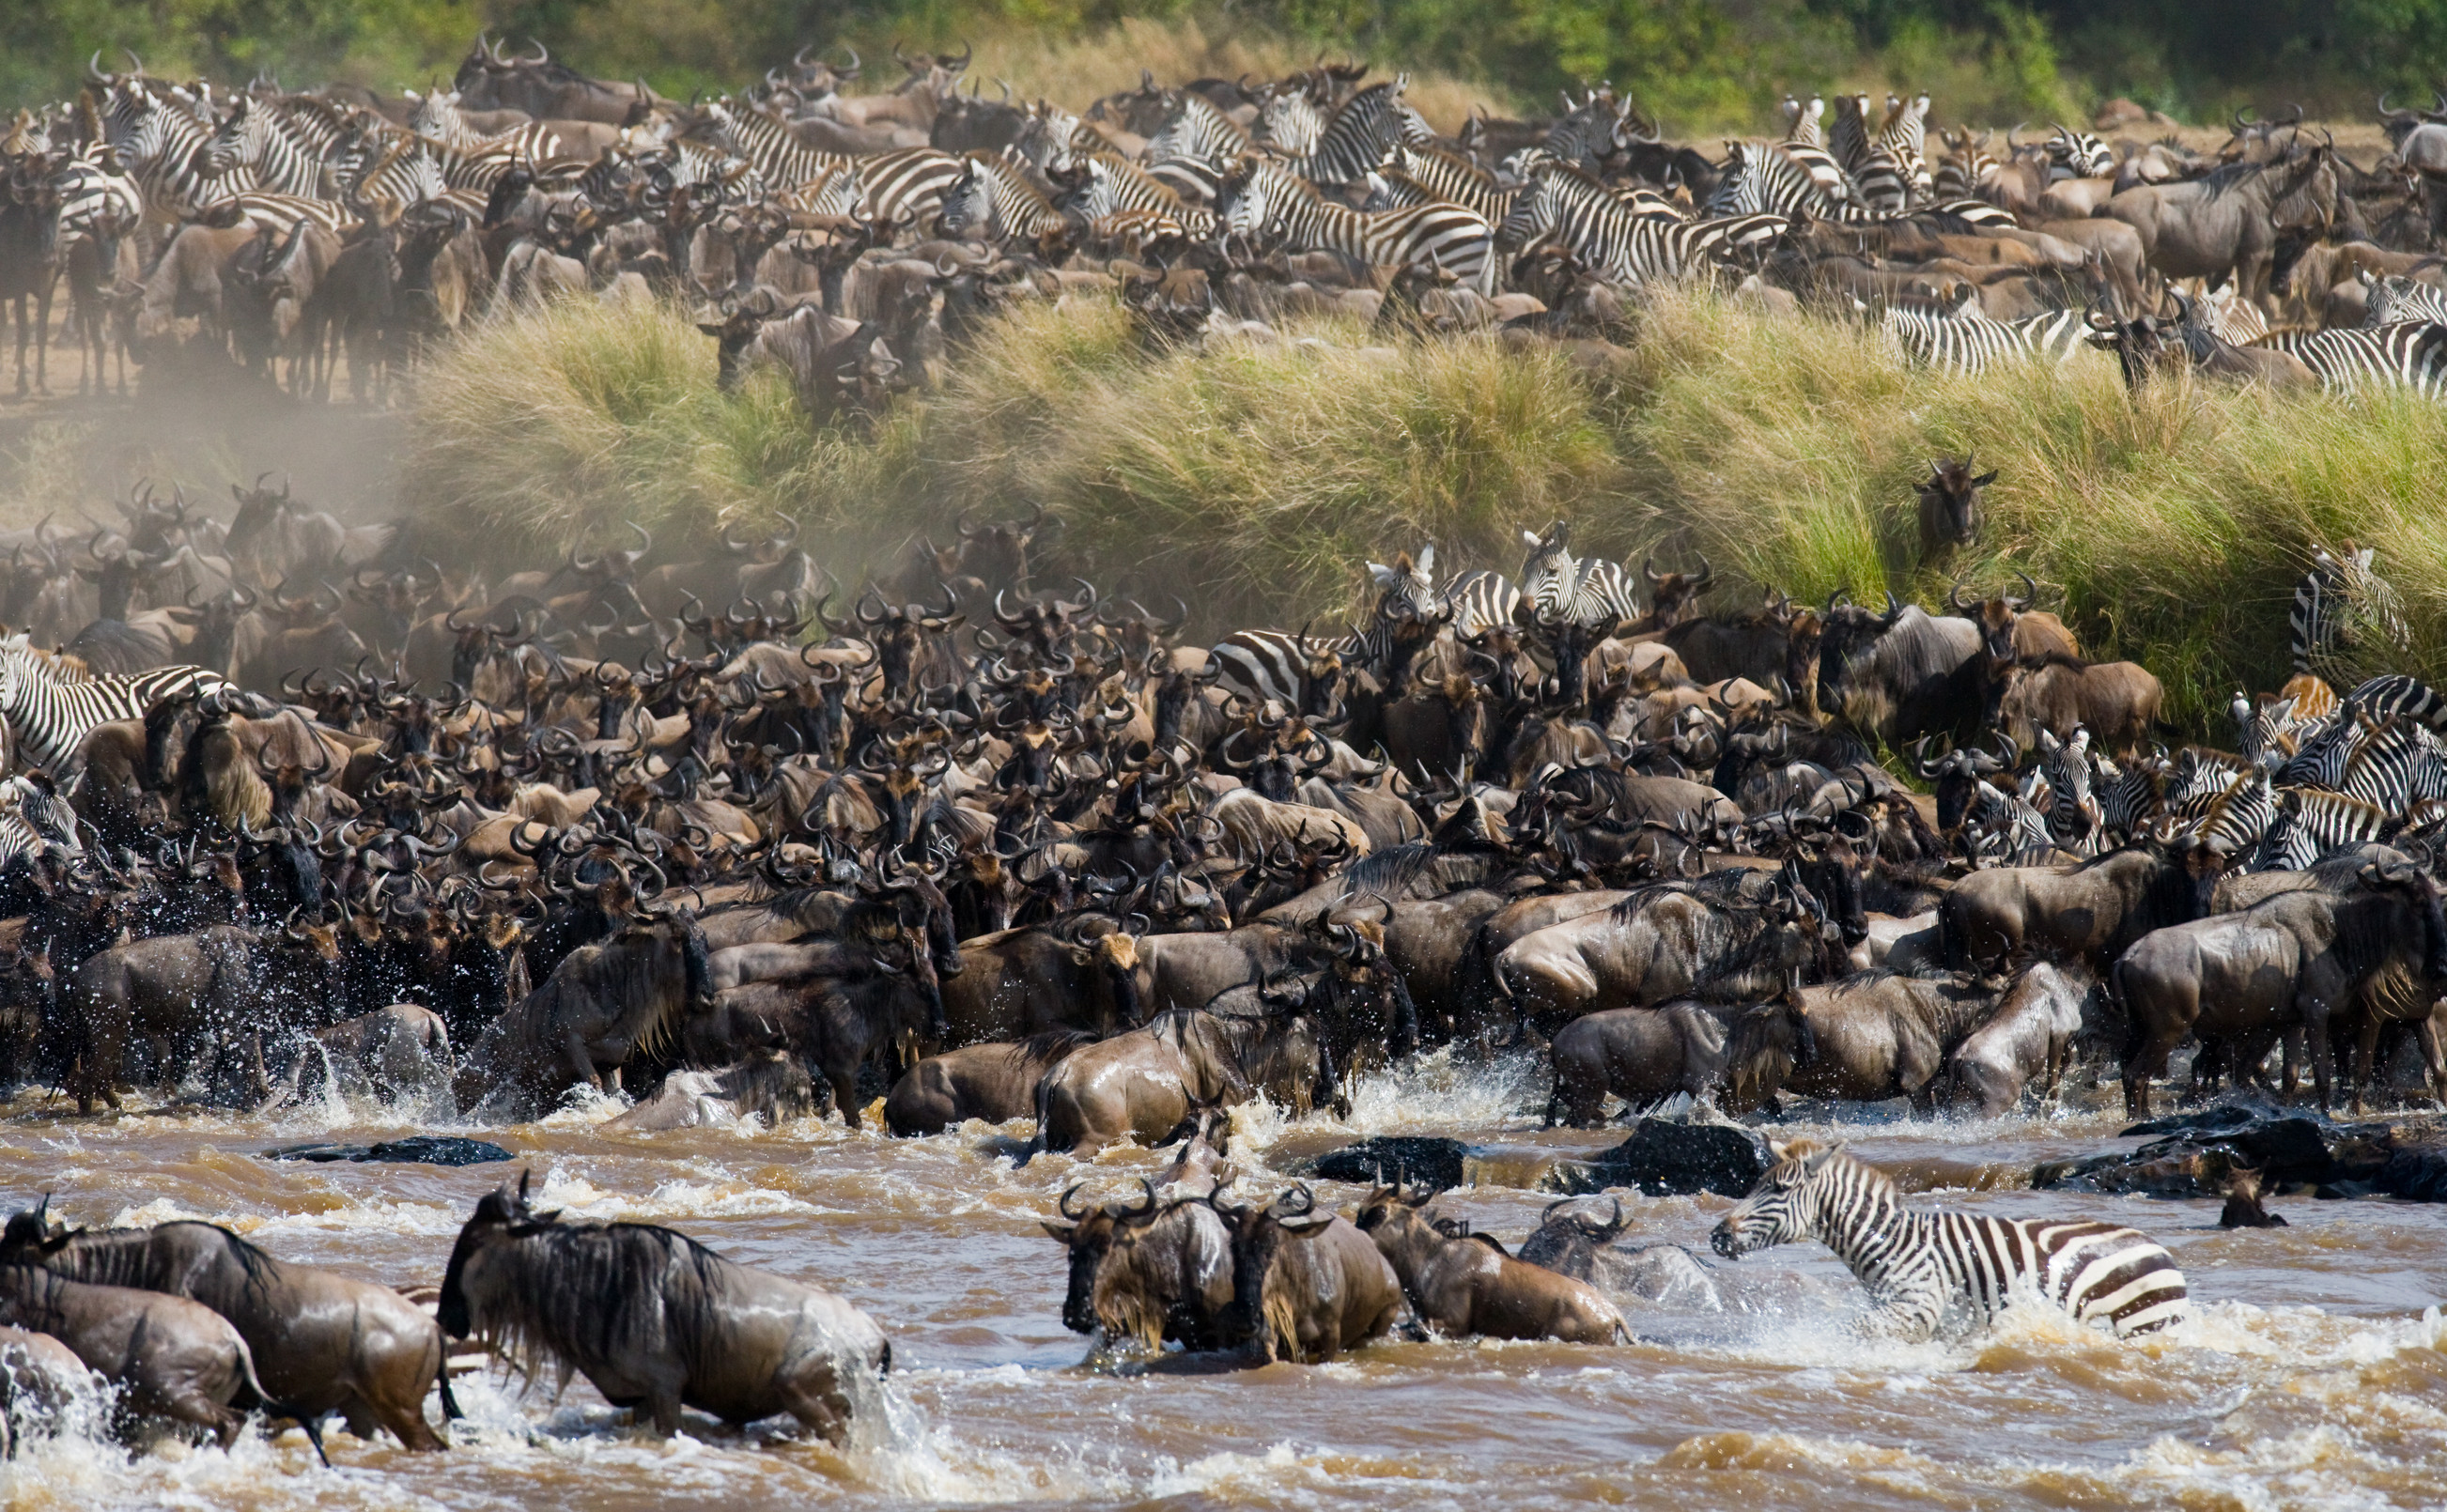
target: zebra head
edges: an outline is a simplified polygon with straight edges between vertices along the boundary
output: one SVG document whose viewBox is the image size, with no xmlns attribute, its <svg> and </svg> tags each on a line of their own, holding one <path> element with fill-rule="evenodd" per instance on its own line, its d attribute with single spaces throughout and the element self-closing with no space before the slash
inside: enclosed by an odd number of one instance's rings
<svg viewBox="0 0 2447 1512">
<path fill-rule="evenodd" d="M 1821 1147 L 1809 1141 L 1796 1141 L 1787 1145 L 1770 1142 L 1769 1150 L 1774 1162 L 1747 1199 L 1727 1214 L 1712 1231 L 1711 1244 L 1716 1253 L 1728 1258 L 1812 1237 L 1818 1225 L 1822 1204 L 1843 1173 L 1865 1169 L 1841 1156 L 1842 1144 Z"/>
<path fill-rule="evenodd" d="M 1379 614 L 1429 621 L 1449 614 L 1436 589 L 1434 576 L 1435 546 L 1429 542 L 1414 561 L 1408 552 L 1398 553 L 1391 565 L 1372 561 L 1365 564 L 1372 579 L 1383 594 Z"/>
</svg>

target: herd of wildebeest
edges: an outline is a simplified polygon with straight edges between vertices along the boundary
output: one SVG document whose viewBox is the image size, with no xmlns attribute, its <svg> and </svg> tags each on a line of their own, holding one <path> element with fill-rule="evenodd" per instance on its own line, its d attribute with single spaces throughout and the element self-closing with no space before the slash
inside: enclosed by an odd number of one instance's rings
<svg viewBox="0 0 2447 1512">
<path fill-rule="evenodd" d="M 1519 1257 L 1433 1218 L 1397 1182 L 1348 1221 L 1305 1189 L 1244 1202 L 1218 1168 L 1227 1108 L 1261 1095 L 1295 1120 L 1347 1106 L 1355 1082 L 1422 1055 L 1547 1058 L 1547 1122 L 1587 1125 L 1683 1094 L 1738 1117 L 1799 1097 L 2001 1115 L 2050 1102 L 2075 1067 L 2119 1077 L 2134 1112 L 2187 1042 L 2193 1090 L 2313 1074 L 2323 1107 L 2341 1062 L 2353 1102 L 2406 1095 L 2391 1052 L 2409 1041 L 2446 1093 L 2434 1005 L 2447 989 L 2436 840 L 2447 808 L 2446 707 L 2400 667 L 2409 633 L 2373 552 L 2319 549 L 2295 590 L 2293 680 L 2234 700 L 2235 749 L 2167 746 L 2157 680 L 2137 665 L 2095 662 L 2028 577 L 1939 605 L 1801 604 L 1717 576 L 1574 556 L 1565 521 L 1524 536 L 1519 570 L 1439 574 L 1432 545 L 1367 564 L 1368 609 L 1337 633 L 1251 629 L 1185 640 L 1189 606 L 1118 597 L 1064 576 L 1058 513 L 960 525 L 846 590 L 785 520 L 673 552 L 640 529 L 497 581 L 423 555 L 413 523 L 351 527 L 257 479 L 225 523 L 184 491 L 142 489 L 88 535 L 40 525 L 0 540 L 0 703 L 17 775 L 0 798 L 0 1071 L 37 1119 L 147 1102 L 261 1111 L 342 1097 L 417 1124 L 517 1125 L 592 1094 L 628 1100 L 607 1134 L 817 1115 L 909 1137 L 1027 1120 L 990 1146 L 1024 1161 L 1191 1138 L 1140 1202 L 1062 1209 L 1073 1328 L 1314 1359 L 1398 1327 L 1602 1341 L 1623 1324 L 1602 1292 L 1621 1228 L 1568 1208 Z M 439 1446 L 420 1404 L 468 1336 L 536 1372 L 558 1363 L 670 1430 L 686 1404 L 734 1423 L 784 1412 L 840 1439 L 890 1352 L 873 1323 L 825 1292 L 729 1264 L 669 1230 L 532 1212 L 522 1181 L 477 1207 L 438 1294 L 416 1298 L 281 1261 L 207 1223 L 85 1234 L 22 1211 L 0 1239 L 0 1321 L 50 1336 L 123 1385 L 122 1408 L 231 1433 L 247 1408 Z M 1931 552 L 1977 538 L 1985 474 L 1941 458 L 1919 500 Z M 1801 1150 L 1789 1163 L 1879 1201 L 1873 1171 Z M 47 1349 L 28 1342 L 13 1389 L 39 1399 Z"/>
<path fill-rule="evenodd" d="M 2222 146 L 2194 150 L 2137 108 L 2043 137 L 1931 128 L 1929 96 L 1786 99 L 1781 137 L 1724 142 L 1722 157 L 1671 141 L 1610 86 L 1567 93 L 1552 118 L 1470 117 L 1445 134 L 1404 100 L 1407 78 L 1327 62 L 1277 80 L 1203 78 L 1167 88 L 1150 78 L 1080 106 L 982 97 L 969 54 L 898 54 L 906 75 L 890 90 L 860 93 L 861 61 L 799 54 L 743 89 L 681 102 L 479 38 L 446 89 L 229 87 L 90 66 L 78 98 L 19 111 L 0 142 L 0 302 L 18 311 L 17 392 L 47 383 L 53 293 L 65 278 L 83 389 L 102 390 L 109 363 L 220 379 L 232 362 L 325 398 L 342 366 L 362 401 L 450 334 L 561 298 L 678 303 L 717 341 L 724 384 L 759 366 L 781 370 L 818 421 L 872 412 L 932 376 L 1001 311 L 1030 302 L 1120 298 L 1154 343 L 1274 336 L 1287 318 L 1356 316 L 1394 333 L 1503 329 L 1508 341 L 1565 341 L 1578 361 L 1612 363 L 1647 291 L 1699 283 L 1737 289 L 1772 307 L 1878 317 L 1913 361 L 1977 372 L 2007 358 L 2113 350 L 2132 382 L 2178 369 L 2290 387 L 2447 388 L 2447 302 L 2436 243 L 2447 210 L 2447 109 L 2379 109 L 2391 148 L 2365 169 L 2301 120 L 2237 117 Z"/>
</svg>

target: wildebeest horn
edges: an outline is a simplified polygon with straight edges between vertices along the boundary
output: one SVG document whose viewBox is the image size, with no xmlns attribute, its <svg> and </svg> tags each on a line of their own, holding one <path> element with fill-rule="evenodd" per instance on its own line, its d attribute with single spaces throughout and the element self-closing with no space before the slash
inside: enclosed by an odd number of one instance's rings
<svg viewBox="0 0 2447 1512">
<path fill-rule="evenodd" d="M 2036 599 L 2036 585 L 2028 574 L 2018 570 L 2017 576 L 2020 577 L 2025 587 L 2025 596 L 2020 600 L 2006 599 L 2007 605 L 2019 614 L 2027 610 Z"/>
</svg>

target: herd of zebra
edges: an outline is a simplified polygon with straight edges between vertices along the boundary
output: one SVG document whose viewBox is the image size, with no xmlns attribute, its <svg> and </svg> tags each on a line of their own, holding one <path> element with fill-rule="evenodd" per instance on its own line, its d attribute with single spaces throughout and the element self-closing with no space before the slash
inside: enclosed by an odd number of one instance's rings
<svg viewBox="0 0 2447 1512">
<path fill-rule="evenodd" d="M 75 101 L 19 110 L 0 142 L 0 303 L 18 311 L 18 392 L 46 383 L 51 293 L 66 274 L 85 388 L 173 354 L 228 356 L 325 396 L 342 357 L 360 398 L 438 336 L 550 297 L 667 298 L 715 311 L 728 379 L 742 360 L 785 366 L 817 413 L 882 402 L 1009 302 L 1104 292 L 1173 338 L 1330 312 L 1441 331 L 1491 327 L 1603 339 L 1629 331 L 1627 295 L 1672 283 L 1718 282 L 1772 305 L 1881 319 L 1908 360 L 1974 373 L 2004 358 L 2113 349 L 2134 379 L 2173 364 L 2277 383 L 2440 389 L 2447 355 L 2425 165 L 2447 115 L 2382 112 L 2396 152 L 2364 171 L 2298 123 L 2246 121 L 2213 152 L 2058 127 L 2043 141 L 1929 129 L 1930 97 L 1786 102 L 1780 139 L 1725 142 L 1721 158 L 1672 142 L 1606 86 L 1566 95 L 1551 119 L 1471 118 L 1442 133 L 1404 99 L 1407 78 L 1326 64 L 1280 80 L 1142 84 L 1072 108 L 981 99 L 965 55 L 902 55 L 906 77 L 885 93 L 853 93 L 861 66 L 800 54 L 742 91 L 682 103 L 478 40 L 448 90 L 230 88 L 92 67 Z"/>
</svg>

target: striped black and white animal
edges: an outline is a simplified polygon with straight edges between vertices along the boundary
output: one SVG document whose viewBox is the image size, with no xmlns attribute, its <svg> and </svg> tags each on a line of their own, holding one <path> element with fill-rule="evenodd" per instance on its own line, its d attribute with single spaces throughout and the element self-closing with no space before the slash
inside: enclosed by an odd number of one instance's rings
<svg viewBox="0 0 2447 1512">
<path fill-rule="evenodd" d="M 2374 278 L 2368 270 L 2361 270 L 2357 275 L 2367 293 L 2364 329 L 2373 329 L 2409 321 L 2447 323 L 2447 289 L 2395 274 Z"/>
<path fill-rule="evenodd" d="M 2375 569 L 2375 550 L 2345 543 L 2337 555 L 2316 546 L 2310 569 L 2298 583 L 2289 614 L 2289 630 L 2294 670 L 2321 678 L 2332 687 L 2357 686 L 2357 671 L 2367 665 L 2401 665 L 2411 658 L 2413 647 L 2400 595 Z"/>
<path fill-rule="evenodd" d="M 2376 329 L 2348 329 L 2276 331 L 2252 344 L 2259 348 L 2287 352 L 2307 365 L 2324 387 L 2343 393 L 2404 387 L 2428 399 L 2447 398 L 2447 325 L 2422 320 L 2400 322 Z"/>
<path fill-rule="evenodd" d="M 1443 601 L 1451 614 L 1452 633 L 1461 640 L 1471 640 L 1494 627 L 1512 625 L 1522 595 L 1519 590 L 1500 573 L 1483 569 L 1462 573 L 1447 582 L 1442 589 Z"/>
<path fill-rule="evenodd" d="M 1774 1162 L 1752 1194 L 1716 1225 L 1711 1241 L 1717 1254 L 1732 1259 L 1777 1244 L 1815 1238 L 1832 1250 L 1867 1287 L 1876 1306 L 1878 1332 L 1915 1340 L 1984 1327 L 2020 1293 L 2035 1293 L 2086 1325 L 2112 1327 L 2120 1337 L 2173 1325 L 2188 1314 L 2188 1290 L 2169 1252 L 2136 1230 L 2083 1219 L 2007 1219 L 1973 1214 L 1906 1210 L 1891 1179 L 1832 1147 L 1797 1141 L 1770 1146 Z"/>
<path fill-rule="evenodd" d="M 1705 276 L 1735 249 L 1775 237 L 1786 228 L 1784 217 L 1769 213 L 1736 215 L 1693 221 L 1659 217 L 1617 197 L 1592 176 L 1573 164 L 1538 153 L 1517 155 L 1529 179 L 1529 189 L 1515 201 L 1505 230 L 1508 238 L 1523 243 L 1545 236 L 1566 248 L 1595 277 L 1632 288 Z"/>
<path fill-rule="evenodd" d="M 1260 161 L 1225 180 L 1223 192 L 1223 224 L 1227 234 L 1280 242 L 1290 251 L 1334 251 L 1376 267 L 1406 269 L 1438 268 L 1455 275 L 1461 284 L 1491 298 L 1494 291 L 1493 230 L 1484 217 L 1459 204 L 1428 204 L 1367 216 L 1323 198 L 1316 187 L 1277 163 Z"/>
<path fill-rule="evenodd" d="M 2277 796 L 2277 814 L 2265 835 L 2250 871 L 2305 870 L 2341 851 L 2379 841 L 2389 828 L 2393 815 L 2388 808 L 2334 792 L 2302 788 L 2282 790 Z"/>
<path fill-rule="evenodd" d="M 228 687 L 226 679 L 205 668 L 182 665 L 161 668 L 131 675 L 84 676 L 73 667 L 32 648 L 23 633 L 0 641 L 0 714 L 22 765 L 63 779 L 76 768 L 85 738 L 101 724 L 141 718 L 158 703 L 194 693 Z"/>
<path fill-rule="evenodd" d="M 35 858 L 53 848 L 73 857 L 84 853 L 76 829 L 78 817 L 47 775 L 33 772 L 0 784 L 0 870 L 20 860 Z"/>
<path fill-rule="evenodd" d="M 1980 312 L 1969 297 L 1951 312 L 1892 307 L 1885 312 L 1884 324 L 1909 360 L 1919 365 L 1975 375 L 1995 365 L 2023 358 L 2037 358 L 2061 365 L 2084 349 L 2085 319 L 2082 312 L 2065 310 L 2012 321 L 1997 321 Z"/>
</svg>

